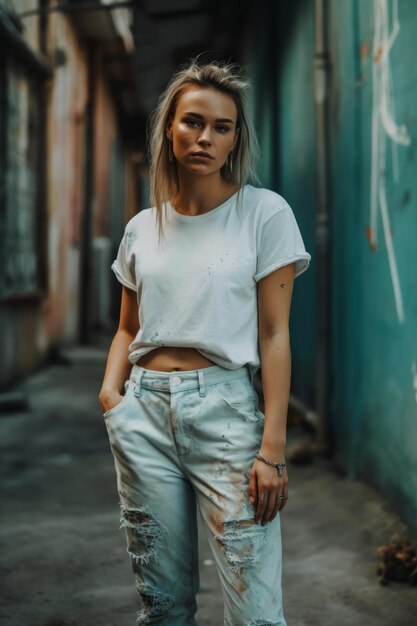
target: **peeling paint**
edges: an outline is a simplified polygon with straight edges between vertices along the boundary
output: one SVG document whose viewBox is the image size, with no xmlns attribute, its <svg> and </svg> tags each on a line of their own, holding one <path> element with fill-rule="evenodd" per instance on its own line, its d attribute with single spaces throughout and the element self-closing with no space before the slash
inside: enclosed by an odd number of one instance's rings
<svg viewBox="0 0 417 626">
<path fill-rule="evenodd" d="M 413 361 L 411 368 L 412 378 L 412 383 L 414 391 L 414 396 L 416 404 L 417 404 L 417 361 Z"/>
<path fill-rule="evenodd" d="M 390 222 L 386 189 L 386 141 L 387 137 L 392 140 L 394 180 L 398 182 L 397 145 L 409 146 L 411 142 L 410 136 L 406 126 L 397 124 L 395 120 L 395 107 L 390 58 L 392 48 L 400 32 L 400 25 L 398 17 L 398 0 L 392 1 L 393 27 L 390 33 L 388 0 L 374 0 L 374 31 L 372 76 L 373 92 L 372 115 L 371 163 L 370 206 L 370 226 L 367 233 L 371 249 L 375 251 L 377 244 L 377 214 L 379 209 L 381 216 L 397 315 L 399 322 L 404 323 L 405 318 L 403 304 L 403 300 Z"/>
</svg>

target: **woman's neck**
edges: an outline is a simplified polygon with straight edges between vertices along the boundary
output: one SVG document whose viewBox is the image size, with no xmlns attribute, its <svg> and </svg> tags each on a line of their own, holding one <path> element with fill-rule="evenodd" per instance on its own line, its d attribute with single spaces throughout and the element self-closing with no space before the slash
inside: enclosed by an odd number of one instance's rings
<svg viewBox="0 0 417 626">
<path fill-rule="evenodd" d="M 229 183 L 220 178 L 214 180 L 209 176 L 193 176 L 186 179 L 180 177 L 180 188 L 178 193 L 173 197 L 171 201 L 174 207 L 178 212 L 189 215 L 198 215 L 207 212 L 221 204 L 238 191 L 238 186 L 234 183 Z"/>
</svg>

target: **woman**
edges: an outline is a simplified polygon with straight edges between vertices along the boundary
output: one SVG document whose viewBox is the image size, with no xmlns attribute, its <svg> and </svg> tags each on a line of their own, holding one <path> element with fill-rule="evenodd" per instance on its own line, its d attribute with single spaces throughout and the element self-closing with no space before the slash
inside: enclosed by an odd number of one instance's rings
<svg viewBox="0 0 417 626">
<path fill-rule="evenodd" d="M 288 478 L 284 456 L 291 367 L 289 317 L 294 278 L 308 268 L 311 257 L 305 249 L 292 209 L 278 193 L 246 183 L 249 177 L 256 181 L 253 160 L 259 153 L 244 94 L 249 84 L 237 74 L 235 65 L 216 62 L 199 66 L 196 59 L 176 71 L 151 117 L 150 152 L 151 207 L 141 211 L 128 222 L 112 269 L 123 286 L 119 327 L 111 345 L 99 400 L 104 416 L 115 464 L 122 521 L 137 588 L 144 604 L 136 623 L 176 626 L 195 626 L 196 594 L 199 588 L 196 512 L 198 506 L 220 578 L 225 606 L 224 624 L 231 626 L 263 625 L 286 626 L 282 603 L 280 514 L 288 498 Z M 265 413 L 260 412 L 252 376 L 262 366 Z"/>
</svg>

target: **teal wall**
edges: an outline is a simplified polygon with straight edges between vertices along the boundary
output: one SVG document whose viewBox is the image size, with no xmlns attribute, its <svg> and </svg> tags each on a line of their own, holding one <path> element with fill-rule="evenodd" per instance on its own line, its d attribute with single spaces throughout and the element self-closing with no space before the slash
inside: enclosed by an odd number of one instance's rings
<svg viewBox="0 0 417 626">
<path fill-rule="evenodd" d="M 345 2 L 330 0 L 329 5 L 331 68 L 330 145 L 330 168 L 331 326 L 329 330 L 332 346 L 330 416 L 336 456 L 351 478 L 360 478 L 373 485 L 417 531 L 417 189 L 416 164 L 417 114 L 417 64 L 415 60 L 415 41 L 417 30 L 417 3 L 412 0 L 399 1 L 399 33 L 389 55 L 391 81 L 379 96 L 375 76 L 381 76 L 382 59 L 373 57 L 373 46 L 380 31 L 375 25 L 384 26 L 384 17 L 374 12 L 380 4 L 368 0 Z M 317 310 L 315 251 L 316 171 L 314 104 L 314 0 L 281 3 L 265 0 L 250 49 L 252 77 L 255 83 L 254 106 L 263 155 L 260 171 L 263 183 L 281 193 L 292 206 L 312 260 L 310 269 L 296 281 L 292 312 L 293 390 L 314 407 Z M 395 124 L 404 126 L 409 145 L 397 144 L 389 135 L 393 127 L 388 114 L 383 124 L 384 103 Z M 378 161 L 380 170 L 373 206 L 371 199 L 371 176 Z M 393 30 L 393 3 L 389 1 L 388 34 Z M 380 155 L 371 145 L 379 135 Z M 375 245 L 371 240 L 372 224 L 377 236 Z"/>
<path fill-rule="evenodd" d="M 390 53 L 391 89 L 382 90 L 380 98 L 372 77 L 382 66 L 373 59 L 373 43 L 378 34 L 376 27 L 379 17 L 370 1 L 343 3 L 333 0 L 331 13 L 332 53 L 334 67 L 332 125 L 333 249 L 334 261 L 332 267 L 334 313 L 332 335 L 334 365 L 341 373 L 336 377 L 332 409 L 338 448 L 352 476 L 360 475 L 380 489 L 391 503 L 417 528 L 417 203 L 417 187 L 415 150 L 417 135 L 417 66 L 415 58 L 415 38 L 417 31 L 417 4 L 412 0 L 402 0 L 398 4 L 399 32 Z M 373 113 L 386 147 L 379 155 L 381 171 L 377 188 L 375 210 L 376 245 L 370 241 L 371 217 L 371 167 L 377 163 L 378 153 L 372 149 Z M 393 121 L 399 126 L 404 125 L 409 136 L 410 145 L 397 144 L 386 133 L 379 110 L 385 94 L 388 102 L 391 92 Z M 391 1 L 386 25 L 388 34 L 392 32 L 394 19 Z M 392 235 L 392 244 L 384 233 L 384 212 L 386 206 L 386 231 Z"/>
<path fill-rule="evenodd" d="M 281 194 L 291 206 L 298 222 L 307 251 L 313 256 L 309 269 L 295 280 L 290 321 L 292 356 L 292 391 L 311 404 L 315 405 L 316 300 L 315 285 L 316 277 L 314 231 L 315 214 L 314 183 L 314 108 L 312 66 L 313 32 L 313 13 L 308 3 L 299 2 L 298 7 L 303 18 L 297 22 L 294 15 L 282 25 L 282 33 L 278 27 L 281 19 L 279 4 L 271 0 L 257 6 L 251 20 L 254 36 L 246 48 L 247 57 L 243 60 L 250 71 L 254 86 L 253 109 L 257 133 L 261 146 L 261 163 L 258 171 L 263 185 Z M 290 21 L 296 27 L 290 32 Z"/>
</svg>

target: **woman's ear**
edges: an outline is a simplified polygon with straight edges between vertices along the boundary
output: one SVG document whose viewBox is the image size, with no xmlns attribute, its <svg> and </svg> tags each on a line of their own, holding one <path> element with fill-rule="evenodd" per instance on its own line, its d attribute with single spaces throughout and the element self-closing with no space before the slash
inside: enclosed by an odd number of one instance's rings
<svg viewBox="0 0 417 626">
<path fill-rule="evenodd" d="M 235 138 L 234 141 L 232 149 L 233 150 L 238 140 L 239 136 L 240 128 L 236 128 Z"/>
<path fill-rule="evenodd" d="M 166 126 L 166 135 L 169 140 L 172 140 L 172 121 L 171 117 L 169 117 Z"/>
</svg>

